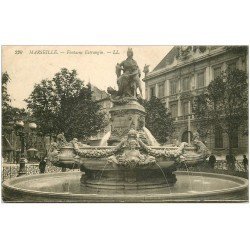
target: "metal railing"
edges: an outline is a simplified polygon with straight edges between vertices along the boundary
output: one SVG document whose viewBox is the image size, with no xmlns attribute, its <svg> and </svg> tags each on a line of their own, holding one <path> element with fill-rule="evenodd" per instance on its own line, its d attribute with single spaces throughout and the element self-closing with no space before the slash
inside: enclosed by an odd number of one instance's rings
<svg viewBox="0 0 250 250">
<path fill-rule="evenodd" d="M 244 165 L 243 163 L 239 161 L 235 161 L 233 168 L 235 168 L 232 170 L 240 172 L 246 172 L 249 170 L 246 170 Z M 229 166 L 228 168 L 228 163 L 224 160 L 220 160 L 218 161 L 217 161 L 215 165 L 215 169 L 228 170 Z"/>
<path fill-rule="evenodd" d="M 210 166 L 208 161 L 201 163 L 197 166 L 189 166 L 188 169 L 189 171 L 198 172 L 206 172 L 222 174 L 237 176 L 249 179 L 249 172 L 248 165 L 246 169 L 244 165 L 242 162 L 243 161 L 237 161 L 233 164 L 229 164 L 225 161 L 227 160 L 217 160 L 214 166 L 215 167 Z M 183 164 L 184 165 L 180 167 L 180 170 L 186 171 L 187 169 L 187 167 Z"/>
<path fill-rule="evenodd" d="M 2 163 L 2 170 L 1 168 L 2 174 L 2 182 L 6 180 L 7 179 L 14 178 L 18 176 L 19 166 L 20 168 L 19 164 L 4 163 L 3 165 Z M 38 163 L 32 163 L 30 164 L 26 164 L 26 175 L 30 175 L 39 174 L 40 172 Z M 53 166 L 52 164 L 47 164 L 46 168 L 45 169 L 45 173 L 62 172 L 62 168 Z M 67 169 L 65 170 L 68 171 L 79 171 L 79 169 L 73 169 L 75 170 Z"/>
</svg>

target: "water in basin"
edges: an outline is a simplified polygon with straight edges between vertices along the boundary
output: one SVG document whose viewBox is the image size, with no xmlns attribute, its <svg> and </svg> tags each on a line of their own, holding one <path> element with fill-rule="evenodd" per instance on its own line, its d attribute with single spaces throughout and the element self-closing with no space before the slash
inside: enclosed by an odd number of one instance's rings
<svg viewBox="0 0 250 250">
<path fill-rule="evenodd" d="M 226 179 L 204 176 L 191 173 L 192 174 L 186 175 L 188 174 L 177 173 L 177 177 L 178 181 L 176 183 L 173 187 L 169 187 L 157 189 L 143 190 L 112 190 L 93 189 L 81 186 L 79 180 L 81 176 L 80 172 L 69 173 L 64 176 L 59 175 L 57 176 L 49 175 L 45 175 L 41 178 L 33 176 L 34 178 L 24 182 L 18 182 L 12 186 L 16 187 L 23 189 L 30 190 L 42 192 L 65 193 L 76 194 L 91 194 L 100 193 L 107 194 L 105 193 L 134 194 L 172 194 L 193 193 L 197 193 L 211 191 L 215 191 L 224 189 L 228 189 L 240 186 L 237 182 Z"/>
</svg>

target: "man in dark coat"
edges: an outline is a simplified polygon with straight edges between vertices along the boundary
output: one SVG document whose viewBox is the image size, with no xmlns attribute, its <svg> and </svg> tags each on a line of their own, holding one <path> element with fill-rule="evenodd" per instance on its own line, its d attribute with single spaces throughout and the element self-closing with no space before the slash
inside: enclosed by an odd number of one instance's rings
<svg viewBox="0 0 250 250">
<path fill-rule="evenodd" d="M 247 155 L 243 155 L 243 163 L 246 173 L 248 170 L 248 160 L 246 156 Z"/>
<path fill-rule="evenodd" d="M 46 158 L 45 157 L 43 158 L 42 159 L 39 164 L 39 169 L 41 174 L 44 173 L 45 173 L 46 165 Z"/>
<path fill-rule="evenodd" d="M 209 158 L 209 166 L 212 168 L 214 168 L 216 162 L 216 158 L 212 153 Z"/>
</svg>

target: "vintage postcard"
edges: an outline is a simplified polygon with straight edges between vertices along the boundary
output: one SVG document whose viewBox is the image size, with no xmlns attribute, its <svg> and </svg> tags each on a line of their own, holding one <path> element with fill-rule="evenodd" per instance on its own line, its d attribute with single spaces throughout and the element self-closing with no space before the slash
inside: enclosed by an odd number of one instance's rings
<svg viewBox="0 0 250 250">
<path fill-rule="evenodd" d="M 203 45 L 135 46 L 2 46 L 2 162 L 1 166 L 2 180 L 2 202 L 126 202 L 131 203 L 144 202 L 248 202 L 248 85 L 249 63 L 248 46 L 207 46 Z"/>
</svg>

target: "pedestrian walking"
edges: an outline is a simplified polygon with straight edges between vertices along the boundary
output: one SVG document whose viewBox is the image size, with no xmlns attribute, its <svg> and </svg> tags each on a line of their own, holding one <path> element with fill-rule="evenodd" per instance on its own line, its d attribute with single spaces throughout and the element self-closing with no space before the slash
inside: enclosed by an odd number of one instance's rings
<svg viewBox="0 0 250 250">
<path fill-rule="evenodd" d="M 46 165 L 46 158 L 45 157 L 43 158 L 42 159 L 39 164 L 39 169 L 41 174 L 44 173 L 45 173 Z"/>
<path fill-rule="evenodd" d="M 216 158 L 212 153 L 209 158 L 209 165 L 212 169 L 213 168 L 215 167 L 216 159 Z"/>
<path fill-rule="evenodd" d="M 248 160 L 246 156 L 247 155 L 243 155 L 243 163 L 246 173 L 248 170 Z"/>
</svg>

